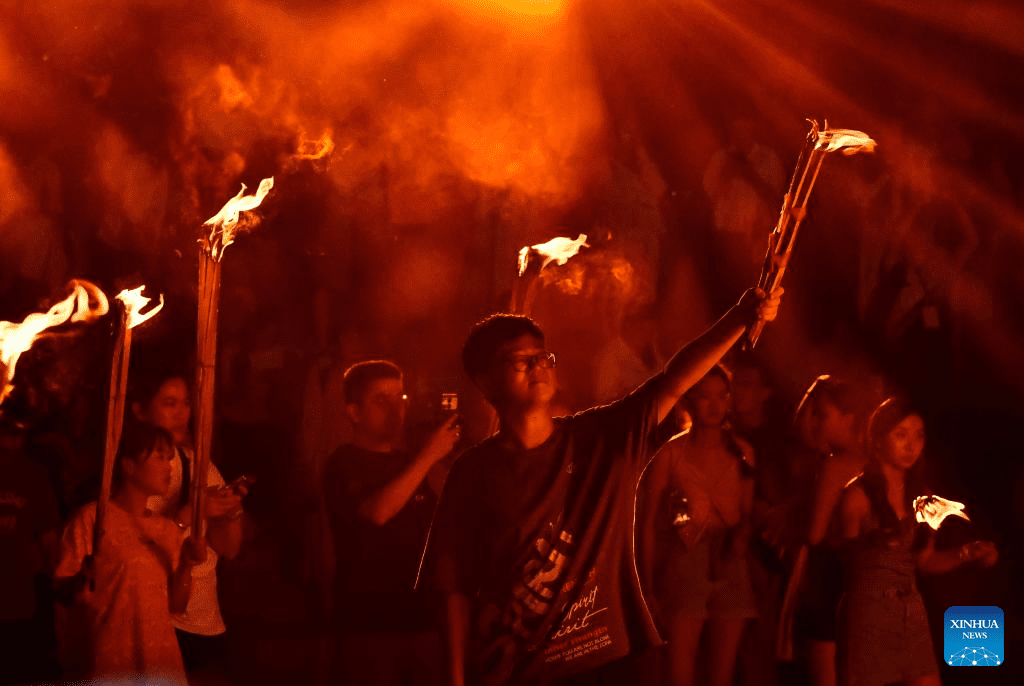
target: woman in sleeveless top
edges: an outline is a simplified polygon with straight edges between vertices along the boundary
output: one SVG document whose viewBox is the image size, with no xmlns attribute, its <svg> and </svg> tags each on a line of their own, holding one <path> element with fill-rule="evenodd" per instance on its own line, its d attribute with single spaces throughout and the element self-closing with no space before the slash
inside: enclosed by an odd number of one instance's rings
<svg viewBox="0 0 1024 686">
<path fill-rule="evenodd" d="M 835 513 L 843 488 L 862 471 L 864 459 L 860 448 L 862 429 L 869 407 L 859 389 L 850 382 L 822 374 L 809 388 L 798 410 L 798 416 L 808 416 L 811 443 L 824 457 L 819 464 L 813 493 L 809 494 L 801 533 L 804 545 L 798 554 L 788 586 L 780 620 L 779 643 L 780 658 L 793 659 L 795 638 L 803 650 L 811 686 L 834 686 L 836 682 L 835 656 L 836 652 L 836 612 L 843 590 L 841 560 L 838 553 L 840 538 Z"/>
<path fill-rule="evenodd" d="M 733 436 L 724 423 L 729 409 L 729 376 L 723 368 L 717 366 L 682 399 L 692 418 L 692 428 L 669 443 L 653 461 L 648 478 L 648 504 L 644 517 L 645 573 L 668 638 L 670 684 L 677 686 L 693 684 L 700 640 L 704 629 L 708 630 L 708 668 L 712 685 L 732 685 L 739 642 L 748 619 L 758 616 L 747 567 L 746 547 L 753 497 L 752 448 Z M 652 563 L 656 550 L 660 560 Z"/>
<path fill-rule="evenodd" d="M 841 503 L 841 529 L 846 542 L 845 593 L 839 609 L 838 656 L 839 681 L 842 686 L 881 686 L 897 683 L 919 686 L 937 686 L 940 681 L 925 608 L 916 584 L 916 572 L 944 573 L 975 559 L 988 566 L 996 562 L 998 555 L 991 542 L 977 542 L 956 550 L 935 551 L 934 532 L 923 524 L 917 524 L 912 505 L 915 497 L 928 494 L 922 476 L 925 432 L 922 417 L 906 402 L 892 398 L 882 403 L 871 418 L 868 443 L 870 456 L 864 475 L 845 489 Z"/>
</svg>

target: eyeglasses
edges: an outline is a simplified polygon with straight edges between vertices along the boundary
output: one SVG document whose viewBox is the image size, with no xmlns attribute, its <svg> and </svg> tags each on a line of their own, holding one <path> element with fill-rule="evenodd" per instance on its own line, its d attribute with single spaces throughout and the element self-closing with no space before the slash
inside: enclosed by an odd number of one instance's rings
<svg viewBox="0 0 1024 686">
<path fill-rule="evenodd" d="M 407 395 L 382 394 L 378 394 L 367 398 L 369 402 L 379 407 L 385 408 L 400 407 L 408 404 L 409 400 Z"/>
<path fill-rule="evenodd" d="M 518 372 L 526 372 L 530 370 L 535 366 L 541 369 L 553 369 L 556 365 L 556 358 L 554 353 L 546 352 L 533 355 L 515 356 L 507 358 L 502 362 Z"/>
</svg>

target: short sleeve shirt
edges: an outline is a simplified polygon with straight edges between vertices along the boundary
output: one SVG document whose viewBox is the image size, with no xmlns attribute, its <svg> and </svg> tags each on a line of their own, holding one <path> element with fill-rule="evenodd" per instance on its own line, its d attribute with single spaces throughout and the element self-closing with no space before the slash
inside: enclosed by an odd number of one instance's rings
<svg viewBox="0 0 1024 686">
<path fill-rule="evenodd" d="M 336 591 L 337 616 L 341 625 L 355 631 L 418 631 L 429 627 L 435 620 L 431 594 L 414 590 L 416 579 L 437 500 L 427 484 L 422 482 L 401 510 L 384 525 L 377 525 L 358 515 L 359 505 L 368 497 L 394 480 L 409 466 L 412 456 L 405 452 L 381 453 L 346 444 L 337 450 L 325 467 L 323 489 L 337 556 Z"/>
<path fill-rule="evenodd" d="M 623 400 L 556 421 L 556 429 L 544 444 L 526 451 L 499 433 L 469 451 L 455 463 L 442 495 L 427 552 L 426 582 L 447 593 L 462 593 L 473 601 L 470 655 L 467 666 L 470 681 L 482 684 L 530 684 L 571 676 L 627 655 L 631 649 L 660 643 L 640 588 L 633 552 L 636 489 L 640 474 L 658 447 L 655 384 L 648 383 Z"/>
</svg>

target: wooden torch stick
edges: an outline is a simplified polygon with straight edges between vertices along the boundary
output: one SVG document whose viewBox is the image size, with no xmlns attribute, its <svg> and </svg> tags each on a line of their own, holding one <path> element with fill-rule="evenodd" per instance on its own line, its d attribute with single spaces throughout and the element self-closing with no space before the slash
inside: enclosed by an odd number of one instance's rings
<svg viewBox="0 0 1024 686">
<path fill-rule="evenodd" d="M 102 479 L 100 496 L 97 502 L 96 517 L 93 532 L 92 556 L 98 555 L 102 541 L 107 508 L 111 495 L 114 463 L 122 432 L 131 342 L 131 330 L 128 324 L 129 309 L 121 302 L 121 313 L 118 331 L 112 358 Z M 95 580 L 90 580 L 90 584 L 94 586 Z"/>
<path fill-rule="evenodd" d="M 193 462 L 191 502 L 192 506 L 192 535 L 198 539 L 204 536 L 202 524 L 205 519 L 205 497 L 212 439 L 214 415 L 214 388 L 217 342 L 217 320 L 220 296 L 221 264 L 208 249 L 201 250 L 199 277 L 199 298 L 197 340 L 197 367 L 195 397 L 195 453 Z"/>
<path fill-rule="evenodd" d="M 822 150 L 812 149 L 806 159 L 806 163 L 803 169 L 798 166 L 794 173 L 793 179 L 800 178 L 793 195 L 787 194 L 777 228 L 773 233 L 776 239 L 769 249 L 762 275 L 758 285 L 767 294 L 779 287 L 791 256 L 799 228 L 806 214 L 807 203 L 817 178 L 826 153 Z M 758 321 L 749 330 L 747 338 L 747 349 L 753 349 L 765 327 L 765 321 Z M 817 127 L 813 126 L 812 133 L 817 141 Z M 808 144 L 816 145 L 809 135 Z"/>
</svg>

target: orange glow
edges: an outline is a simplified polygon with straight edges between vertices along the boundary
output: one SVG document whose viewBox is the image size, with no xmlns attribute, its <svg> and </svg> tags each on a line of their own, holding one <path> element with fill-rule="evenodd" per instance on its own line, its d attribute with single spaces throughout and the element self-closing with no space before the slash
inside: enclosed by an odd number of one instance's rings
<svg viewBox="0 0 1024 686">
<path fill-rule="evenodd" d="M 147 304 L 151 302 L 151 299 L 141 295 L 145 285 L 132 290 L 124 290 L 116 296 L 116 299 L 122 302 L 125 306 L 127 313 L 126 325 L 128 329 L 132 329 L 148 320 L 154 316 L 161 310 L 164 305 L 164 298 L 161 293 L 159 304 L 154 307 L 146 314 L 142 314 L 141 311 Z"/>
<path fill-rule="evenodd" d="M 262 180 L 255 195 L 245 195 L 246 186 L 242 183 L 240 192 L 225 204 L 218 214 L 204 222 L 204 226 L 212 226 L 209 238 L 209 247 L 213 258 L 219 260 L 223 254 L 224 249 L 234 241 L 241 212 L 249 211 L 259 206 L 273 187 L 274 181 L 271 177 Z"/>
<path fill-rule="evenodd" d="M 519 15 L 532 17 L 547 16 L 560 16 L 565 10 L 566 3 L 561 0 L 459 0 L 459 4 L 502 17 Z"/>
<path fill-rule="evenodd" d="M 956 516 L 969 521 L 969 517 L 963 512 L 964 508 L 963 504 L 955 501 L 947 500 L 938 496 L 932 495 L 915 498 L 914 507 L 917 523 L 927 523 L 934 531 L 938 529 L 947 516 Z"/>
<path fill-rule="evenodd" d="M 590 247 L 586 244 L 587 234 L 581 234 L 574 240 L 564 237 L 557 237 L 545 243 L 532 246 L 523 247 L 520 251 L 518 260 L 519 270 L 519 276 L 523 275 L 527 267 L 530 253 L 535 252 L 544 258 L 541 270 L 554 260 L 560 267 L 578 253 L 581 247 Z"/>
<path fill-rule="evenodd" d="M 47 313 L 31 313 L 19 324 L 0 320 L 0 365 L 3 371 L 3 385 L 0 389 L 0 402 L 4 399 L 14 387 L 9 384 L 13 378 L 18 360 L 47 329 L 69 322 L 89 322 L 109 312 L 109 304 L 105 295 L 94 285 L 87 281 L 71 281 L 73 291 L 67 298 L 51 307 Z"/>
<path fill-rule="evenodd" d="M 298 159 L 317 160 L 322 158 L 331 153 L 335 147 L 331 131 L 325 131 L 318 140 L 308 140 L 303 133 L 299 138 L 298 151 L 295 156 Z"/>
</svg>

